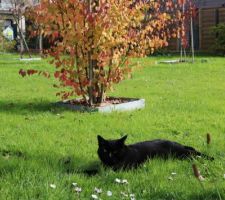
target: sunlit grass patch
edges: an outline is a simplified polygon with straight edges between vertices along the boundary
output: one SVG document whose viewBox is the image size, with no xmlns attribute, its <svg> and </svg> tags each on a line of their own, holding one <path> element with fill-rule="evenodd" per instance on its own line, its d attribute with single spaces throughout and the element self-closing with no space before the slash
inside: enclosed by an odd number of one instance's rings
<svg viewBox="0 0 225 200">
<path fill-rule="evenodd" d="M 91 194 L 104 199 L 129 199 L 133 198 L 140 199 L 196 199 L 208 200 L 215 199 L 225 199 L 225 125 L 224 121 L 225 111 L 225 58 L 206 57 L 208 62 L 202 63 L 200 58 L 193 64 L 185 63 L 173 65 L 155 64 L 156 59 L 167 59 L 169 58 L 157 57 L 140 59 L 141 70 L 134 72 L 132 79 L 126 80 L 116 87 L 110 95 L 116 96 L 146 98 L 146 109 L 132 112 L 104 114 L 96 113 L 81 113 L 59 108 L 52 104 L 58 100 L 55 95 L 56 89 L 51 86 L 56 81 L 52 78 L 48 79 L 37 76 L 23 78 L 17 74 L 21 68 L 38 68 L 54 70 L 45 60 L 25 63 L 14 60 L 19 56 L 13 55 L 0 55 L 0 181 L 0 199 L 78 199 L 91 199 Z M 159 159 L 151 160 L 136 170 L 115 172 L 111 170 L 102 168 L 97 158 L 97 137 L 98 133 L 107 138 L 118 138 L 128 133 L 128 143 L 161 138 L 173 140 L 188 146 L 192 146 L 204 153 L 216 157 L 214 162 L 202 159 L 181 161 L 172 159 L 166 161 Z M 205 181 L 201 183 L 195 178 L 192 167 L 195 163 Z M 88 168 L 93 169 L 98 168 L 98 173 L 93 177 L 81 172 Z M 207 133 L 210 133 L 210 144 L 207 144 Z M 115 182 L 116 178 L 127 183 L 123 184 Z M 101 189 L 103 193 L 96 193 L 94 188 Z M 76 187 L 72 183 L 77 183 Z"/>
</svg>

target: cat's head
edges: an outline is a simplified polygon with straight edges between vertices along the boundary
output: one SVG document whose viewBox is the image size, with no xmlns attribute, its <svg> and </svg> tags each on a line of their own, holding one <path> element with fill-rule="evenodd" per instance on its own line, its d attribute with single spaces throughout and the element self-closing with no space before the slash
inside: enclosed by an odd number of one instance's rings
<svg viewBox="0 0 225 200">
<path fill-rule="evenodd" d="M 102 137 L 102 136 L 99 135 L 97 136 L 98 142 L 99 147 L 106 149 L 108 151 L 112 151 L 120 149 L 124 147 L 125 145 L 125 140 L 127 139 L 127 135 L 126 135 L 119 139 L 111 140 L 107 140 Z"/>
<path fill-rule="evenodd" d="M 106 164 L 111 165 L 116 164 L 116 163 L 118 160 L 121 153 L 126 146 L 125 143 L 125 141 L 127 137 L 127 135 L 119 139 L 113 140 L 107 140 L 102 137 L 99 135 L 97 136 L 98 142 L 98 146 L 99 146 L 98 150 L 98 154 L 101 160 Z"/>
</svg>

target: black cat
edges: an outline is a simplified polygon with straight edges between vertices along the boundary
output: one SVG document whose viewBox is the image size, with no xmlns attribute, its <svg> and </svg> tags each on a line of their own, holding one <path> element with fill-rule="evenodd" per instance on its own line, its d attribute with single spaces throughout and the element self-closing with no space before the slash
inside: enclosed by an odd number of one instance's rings
<svg viewBox="0 0 225 200">
<path fill-rule="evenodd" d="M 193 156 L 200 156 L 213 161 L 214 158 L 203 154 L 197 151 L 191 147 L 182 145 L 178 143 L 172 141 L 157 139 L 155 140 L 142 142 L 129 145 L 125 145 L 125 141 L 127 136 L 122 137 L 121 139 L 113 140 L 106 140 L 102 137 L 98 135 L 97 137 L 99 146 L 98 151 L 98 155 L 100 159 L 105 166 L 110 167 L 115 170 L 120 169 L 125 169 L 135 167 L 137 167 L 148 159 L 158 157 L 165 159 L 171 156 L 180 159 L 190 158 Z"/>
</svg>

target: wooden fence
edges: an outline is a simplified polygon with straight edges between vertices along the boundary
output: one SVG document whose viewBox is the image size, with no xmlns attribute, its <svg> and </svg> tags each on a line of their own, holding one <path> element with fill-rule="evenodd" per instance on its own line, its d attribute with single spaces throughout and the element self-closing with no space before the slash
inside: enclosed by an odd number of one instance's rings
<svg viewBox="0 0 225 200">
<path fill-rule="evenodd" d="M 212 27 L 213 27 L 220 23 L 225 23 L 225 8 L 208 8 L 206 9 L 200 9 L 199 12 L 199 49 L 202 51 L 211 51 L 213 46 L 215 42 L 216 35 L 212 33 Z"/>
</svg>

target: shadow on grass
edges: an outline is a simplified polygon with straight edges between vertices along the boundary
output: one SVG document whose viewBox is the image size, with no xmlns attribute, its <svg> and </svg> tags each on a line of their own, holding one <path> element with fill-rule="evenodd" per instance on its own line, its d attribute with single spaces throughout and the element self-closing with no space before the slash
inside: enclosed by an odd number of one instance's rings
<svg viewBox="0 0 225 200">
<path fill-rule="evenodd" d="M 168 200 L 182 199 L 193 200 L 220 200 L 224 199 L 223 196 L 224 198 L 223 194 L 219 193 L 218 192 L 216 188 L 209 190 L 193 191 L 190 195 L 184 196 L 182 192 L 180 191 L 173 191 L 173 189 L 170 190 L 172 191 L 159 190 L 156 192 L 151 192 L 151 194 L 147 194 L 142 196 L 142 199 Z"/>
<path fill-rule="evenodd" d="M 64 107 L 60 107 L 54 103 L 57 103 L 55 102 L 42 101 L 32 102 L 21 102 L 5 101 L 1 101 L 0 99 L 0 113 L 9 113 L 18 114 L 35 113 L 48 112 L 57 113 L 65 111 L 70 111 L 70 110 Z"/>
<path fill-rule="evenodd" d="M 59 166 L 63 173 L 71 174 L 75 173 L 82 174 L 88 176 L 92 176 L 97 175 L 100 171 L 100 162 L 96 161 L 88 162 L 82 158 L 75 157 L 71 156 L 68 156 L 60 158 L 58 162 Z"/>
<path fill-rule="evenodd" d="M 201 194 L 191 194 L 188 199 L 203 200 L 220 200 L 224 199 L 225 196 L 215 188 L 214 190 L 209 191 L 203 190 Z"/>
<path fill-rule="evenodd" d="M 52 152 L 36 152 L 36 154 L 29 154 L 29 152 L 26 152 L 14 150 L 0 149 L 0 178 L 10 173 L 10 176 L 17 176 L 18 174 L 21 176 L 25 176 L 31 172 L 33 172 L 35 176 L 44 176 L 52 170 L 53 174 L 60 172 L 62 174 L 69 174 L 80 175 L 84 176 L 88 178 L 93 175 L 100 175 L 101 182 L 110 178 L 106 176 L 101 176 L 100 169 L 100 163 L 96 161 L 92 162 L 85 159 L 82 155 L 78 156 L 78 157 L 72 154 L 60 155 L 56 153 Z M 190 193 L 187 196 L 182 194 L 182 191 L 168 190 L 162 189 L 155 191 L 148 192 L 142 195 L 140 199 L 152 199 L 163 200 L 182 199 L 205 200 L 215 200 L 224 199 L 224 194 L 222 194 L 222 191 L 218 191 L 216 187 L 207 190 L 196 185 L 197 190 Z"/>
<path fill-rule="evenodd" d="M 100 161 L 89 161 L 82 157 L 77 157 L 73 155 L 67 155 L 61 156 L 57 154 L 52 152 L 47 153 L 38 153 L 34 155 L 30 155 L 29 153 L 21 151 L 15 150 L 0 149 L 0 177 L 18 170 L 24 169 L 24 171 L 30 170 L 32 171 L 41 170 L 46 171 L 44 170 L 59 172 L 63 174 L 78 174 L 86 176 L 92 176 L 97 175 L 100 171 Z"/>
</svg>

